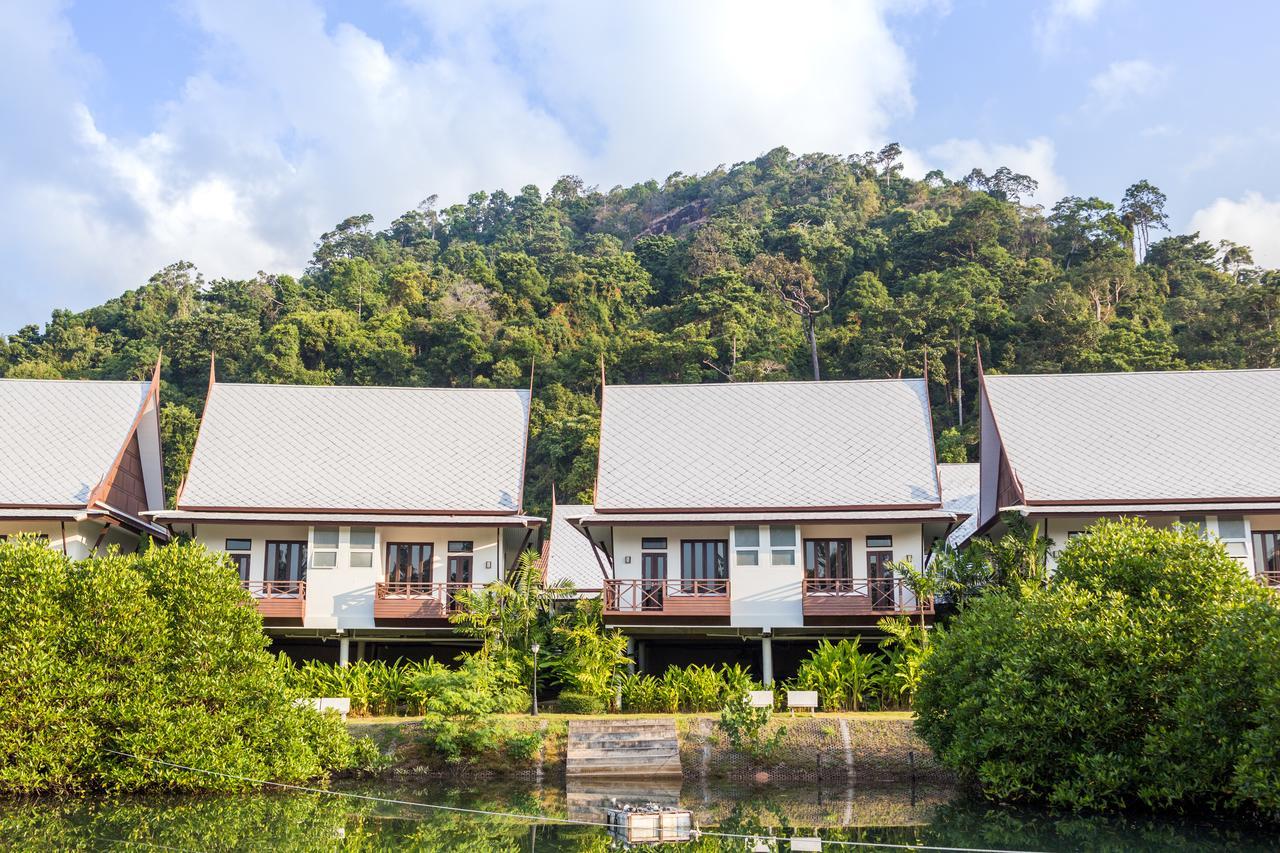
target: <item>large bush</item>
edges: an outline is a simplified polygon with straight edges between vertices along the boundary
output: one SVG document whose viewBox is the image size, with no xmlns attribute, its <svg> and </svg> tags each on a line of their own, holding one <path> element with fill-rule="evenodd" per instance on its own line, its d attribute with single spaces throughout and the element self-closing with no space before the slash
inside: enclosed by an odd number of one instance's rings
<svg viewBox="0 0 1280 853">
<path fill-rule="evenodd" d="M 917 694 L 918 729 L 944 762 L 995 799 L 1046 803 L 1071 808 L 1255 808 L 1280 817 L 1280 610 L 1274 593 L 1255 584 L 1218 543 L 1205 541 L 1192 529 L 1152 529 L 1141 521 L 1102 522 L 1067 544 L 1050 583 L 987 594 L 969 604 L 948 629 L 938 633 Z"/>
<path fill-rule="evenodd" d="M 285 667 L 267 652 L 260 617 L 228 565 L 199 546 L 174 544 L 140 553 L 74 562 L 35 540 L 21 538 L 0 545 L 0 790 L 5 793 L 163 788 L 186 790 L 244 787 L 233 779 L 169 768 L 116 754 L 122 752 L 254 779 L 294 782 L 317 778 L 368 755 L 367 743 L 357 748 L 337 718 L 293 705 Z"/>
</svg>

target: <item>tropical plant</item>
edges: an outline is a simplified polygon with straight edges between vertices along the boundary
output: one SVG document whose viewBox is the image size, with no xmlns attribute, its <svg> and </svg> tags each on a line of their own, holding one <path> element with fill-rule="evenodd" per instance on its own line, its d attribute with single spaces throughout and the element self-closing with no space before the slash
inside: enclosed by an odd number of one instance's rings
<svg viewBox="0 0 1280 853">
<path fill-rule="evenodd" d="M 610 709 L 618 686 L 618 679 L 630 660 L 626 655 L 627 639 L 619 631 L 606 629 L 603 624 L 602 605 L 600 599 L 580 599 L 554 629 L 555 648 L 550 657 L 550 667 L 563 687 L 560 697 L 560 709 L 565 712 L 600 713 Z"/>
<path fill-rule="evenodd" d="M 744 752 L 758 760 L 767 760 L 775 751 L 786 734 L 786 726 L 780 726 L 765 734 L 774 711 L 772 706 L 753 707 L 748 696 L 743 695 L 736 700 L 730 699 L 722 710 L 717 726 L 725 736 L 731 748 L 740 752 Z"/>
<path fill-rule="evenodd" d="M 225 562 L 196 544 L 177 544 L 76 562 L 31 537 L 17 537 L 0 544 L 0 712 L 0 794 L 80 791 L 246 789 L 257 779 L 297 783 L 376 759 L 377 752 L 368 741 L 354 742 L 336 716 L 296 705 L 288 666 L 268 653 L 259 613 Z M 188 772 L 156 761 L 199 768 L 213 773 Z"/>
<path fill-rule="evenodd" d="M 878 623 L 879 629 L 886 634 L 886 639 L 880 644 L 885 656 L 885 663 L 881 676 L 883 697 L 899 706 L 912 707 L 925 664 L 931 650 L 926 629 L 915 626 L 904 616 L 881 619 Z"/>
<path fill-rule="evenodd" d="M 1232 808 L 1257 810 L 1280 819 L 1280 692 L 1276 689 L 1280 643 L 1280 604 L 1275 593 L 1250 580 L 1220 543 L 1207 541 L 1190 528 L 1153 529 L 1140 520 L 1102 521 L 1066 544 L 1048 586 L 993 591 L 970 603 L 934 640 L 916 698 L 917 729 L 943 762 L 995 800 L 1045 803 L 1074 809 L 1153 808 Z"/>
<path fill-rule="evenodd" d="M 878 654 L 860 652 L 861 638 L 841 639 L 837 644 L 823 638 L 807 660 L 802 662 L 795 678 L 789 685 L 792 689 L 817 691 L 822 707 L 827 710 L 843 710 L 858 711 L 875 693 L 885 664 Z"/>
<path fill-rule="evenodd" d="M 529 696 L 521 679 L 518 666 L 505 656 L 488 654 L 483 651 L 462 656 L 458 669 L 430 667 L 416 676 L 413 689 L 420 700 L 424 717 L 421 733 L 423 743 L 455 764 L 501 748 L 525 758 L 542 740 L 536 733 L 518 732 L 494 716 L 524 710 L 528 705 Z"/>
<path fill-rule="evenodd" d="M 623 678 L 621 686 L 623 711 L 670 713 L 680 711 L 691 713 L 702 713 L 721 710 L 726 704 L 740 700 L 748 691 L 759 689 L 759 683 L 753 679 L 747 671 L 738 665 L 714 667 L 694 664 L 684 667 L 669 667 L 660 678 L 645 674 L 632 674 Z"/>
</svg>

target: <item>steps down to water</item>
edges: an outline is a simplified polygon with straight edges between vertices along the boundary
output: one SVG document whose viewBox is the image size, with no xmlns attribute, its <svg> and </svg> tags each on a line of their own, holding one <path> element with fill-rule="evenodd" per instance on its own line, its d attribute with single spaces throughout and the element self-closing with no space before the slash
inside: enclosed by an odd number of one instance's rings
<svg viewBox="0 0 1280 853">
<path fill-rule="evenodd" d="M 569 721 L 566 760 L 567 775 L 640 776 L 681 775 L 681 768 L 675 720 L 643 719 Z"/>
</svg>

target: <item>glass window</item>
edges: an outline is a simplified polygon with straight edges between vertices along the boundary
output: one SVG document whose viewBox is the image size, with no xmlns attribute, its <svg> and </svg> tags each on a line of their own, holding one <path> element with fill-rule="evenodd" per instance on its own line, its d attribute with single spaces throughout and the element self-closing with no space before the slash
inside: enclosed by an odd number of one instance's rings
<svg viewBox="0 0 1280 853">
<path fill-rule="evenodd" d="M 473 551 L 473 541 L 449 541 L 447 548 L 448 552 L 455 553 L 469 553 Z"/>
<path fill-rule="evenodd" d="M 230 552 L 237 551 L 251 551 L 252 547 L 252 542 L 248 539 L 227 539 L 225 542 L 225 550 Z"/>
<path fill-rule="evenodd" d="M 892 548 L 893 544 L 892 536 L 886 535 L 877 535 L 866 537 L 866 545 L 868 549 L 885 549 Z"/>
<path fill-rule="evenodd" d="M 652 537 L 650 538 L 642 538 L 642 550 L 666 550 L 668 546 L 666 537 Z"/>
<path fill-rule="evenodd" d="M 683 579 L 693 580 L 728 579 L 727 553 L 729 543 L 725 540 L 683 540 L 681 544 L 681 575 Z"/>
<path fill-rule="evenodd" d="M 314 554 L 312 563 L 315 568 L 335 568 L 337 563 L 337 552 L 330 550 L 319 550 L 317 549 Z"/>
<path fill-rule="evenodd" d="M 847 539 L 834 539 L 832 540 L 805 540 L 805 567 L 806 575 L 811 578 L 849 578 L 851 574 L 850 554 L 851 550 L 851 541 Z"/>
<path fill-rule="evenodd" d="M 433 543 L 388 543 L 387 548 L 386 577 L 389 583 L 427 583 L 431 581 L 432 573 Z"/>
<path fill-rule="evenodd" d="M 770 526 L 770 544 L 774 547 L 794 547 L 796 543 L 796 527 L 792 525 Z"/>
<path fill-rule="evenodd" d="M 350 566 L 353 568 L 368 568 L 372 567 L 372 562 L 373 554 L 372 550 L 365 550 L 361 551 L 352 551 L 350 555 Z"/>
<path fill-rule="evenodd" d="M 795 566 L 795 551 L 791 549 L 774 549 L 771 553 L 771 559 L 772 565 L 779 566 Z"/>
<path fill-rule="evenodd" d="M 373 528 L 352 528 L 350 531 L 350 547 L 353 549 L 370 549 L 374 547 L 375 539 L 375 533 Z"/>
<path fill-rule="evenodd" d="M 741 525 L 734 528 L 735 543 L 736 547 L 746 547 L 751 548 L 759 546 L 759 527 L 754 525 Z"/>
<path fill-rule="evenodd" d="M 1206 520 L 1204 516 L 1186 516 L 1179 519 L 1179 523 L 1185 527 L 1194 528 L 1198 533 L 1203 534 L 1206 529 Z"/>
<path fill-rule="evenodd" d="M 298 581 L 305 580 L 307 569 L 307 543 L 303 541 L 266 542 L 266 581 Z"/>
<path fill-rule="evenodd" d="M 1241 540 L 1245 539 L 1245 526 L 1243 516 L 1218 516 L 1218 523 L 1219 537 L 1224 540 Z"/>
<path fill-rule="evenodd" d="M 758 550 L 749 549 L 745 550 L 736 550 L 736 561 L 739 566 L 757 566 L 759 563 L 759 554 Z"/>
<path fill-rule="evenodd" d="M 337 548 L 339 541 L 339 532 L 337 528 L 326 528 L 318 527 L 314 529 L 313 538 L 314 544 L 316 548 L 325 547 Z"/>
</svg>

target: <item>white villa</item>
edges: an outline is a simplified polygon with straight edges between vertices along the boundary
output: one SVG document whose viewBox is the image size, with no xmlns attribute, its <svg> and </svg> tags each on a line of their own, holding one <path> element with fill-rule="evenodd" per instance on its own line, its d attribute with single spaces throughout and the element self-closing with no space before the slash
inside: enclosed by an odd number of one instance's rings
<svg viewBox="0 0 1280 853">
<path fill-rule="evenodd" d="M 105 553 L 112 545 L 126 552 L 135 551 L 142 536 L 167 542 L 169 531 L 145 518 L 147 512 L 165 506 L 158 409 L 159 364 L 148 382 L 0 379 L 0 526 L 0 540 L 21 533 L 36 535 L 71 558 L 80 559 Z"/>
<path fill-rule="evenodd" d="M 459 643 L 447 616 L 459 590 L 480 587 L 508 573 L 542 521 L 521 512 L 530 396 L 525 390 L 288 386 L 211 382 L 196 444 L 175 510 L 155 513 L 153 518 L 231 557 L 258 605 L 277 647 L 293 655 L 338 660 L 452 655 L 432 645 Z"/>
<path fill-rule="evenodd" d="M 603 394 L 600 454 L 594 506 L 591 512 L 572 509 L 573 525 L 590 539 L 602 584 L 606 620 L 632 638 L 641 670 L 661 672 L 668 663 L 736 661 L 753 667 L 766 682 L 791 670 L 817 638 L 873 631 L 878 618 L 896 614 L 932 614 L 932 601 L 918 602 L 890 565 L 901 560 L 921 566 L 932 541 L 947 534 L 956 516 L 943 507 L 925 381 L 911 380 L 788 382 L 606 387 Z M 574 567 L 561 567 L 554 530 L 547 575 L 583 574 L 581 553 L 572 548 Z"/>
<path fill-rule="evenodd" d="M 980 386 L 980 506 L 963 538 L 974 533 L 997 535 L 1003 530 L 1002 513 L 1015 512 L 1036 523 L 1057 548 L 1100 517 L 1140 516 L 1155 524 L 1189 523 L 1220 539 L 1232 554 L 1261 579 L 1280 583 L 1280 386 L 1280 369 L 1056 375 L 983 375 Z"/>
</svg>

